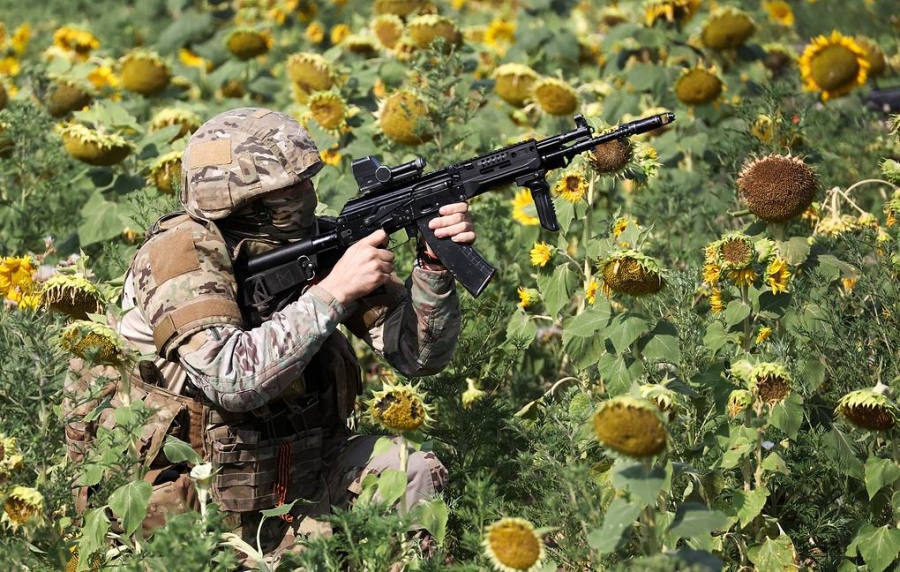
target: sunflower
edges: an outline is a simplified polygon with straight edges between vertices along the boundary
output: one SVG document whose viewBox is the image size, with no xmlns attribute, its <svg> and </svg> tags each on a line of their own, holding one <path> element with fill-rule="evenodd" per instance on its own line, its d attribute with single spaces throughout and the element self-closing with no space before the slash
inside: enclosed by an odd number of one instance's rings
<svg viewBox="0 0 900 572">
<path fill-rule="evenodd" d="M 51 310 L 59 312 L 75 319 L 86 319 L 89 313 L 99 314 L 103 309 L 103 296 L 95 284 L 82 275 L 56 274 L 42 283 L 40 292 L 42 305 Z"/>
<path fill-rule="evenodd" d="M 331 89 L 335 83 L 335 77 L 330 65 L 324 57 L 316 53 L 300 52 L 289 56 L 286 62 L 286 67 L 288 76 L 298 92 L 298 100 L 301 104 L 306 102 L 310 93 L 317 91 L 325 91 Z"/>
<path fill-rule="evenodd" d="M 536 213 L 536 207 L 530 192 L 527 188 L 515 192 L 512 202 L 512 218 L 521 224 L 527 226 L 536 226 L 540 223 L 539 218 Z"/>
<path fill-rule="evenodd" d="M 530 252 L 530 256 L 531 264 L 534 266 L 544 267 L 552 258 L 556 250 L 546 242 L 541 241 L 534 244 Z"/>
<path fill-rule="evenodd" d="M 714 243 L 716 252 L 715 260 L 719 262 L 721 269 L 726 271 L 743 269 L 748 267 L 755 259 L 755 247 L 750 237 L 740 232 L 733 232 L 725 235 L 718 241 Z"/>
<path fill-rule="evenodd" d="M 766 404 L 774 404 L 782 402 L 788 397 L 791 391 L 791 378 L 784 366 L 780 364 L 769 362 L 764 362 L 754 366 L 749 375 L 750 389 L 757 399 Z"/>
<path fill-rule="evenodd" d="M 188 48 L 180 48 L 178 52 L 178 60 L 185 66 L 199 69 L 207 72 L 211 70 L 213 66 L 212 62 L 200 56 Z"/>
<path fill-rule="evenodd" d="M 680 101 L 688 105 L 705 105 L 718 99 L 724 91 L 724 84 L 718 75 L 715 67 L 706 67 L 701 64 L 691 68 L 684 68 L 675 85 L 675 95 Z"/>
<path fill-rule="evenodd" d="M 516 25 L 514 21 L 511 21 L 507 18 L 494 18 L 484 32 L 484 43 L 493 48 L 501 58 L 504 56 L 508 48 L 515 40 Z"/>
<path fill-rule="evenodd" d="M 593 416 L 593 429 L 598 440 L 611 449 L 628 456 L 636 458 L 644 458 L 658 454 L 666 448 L 667 440 L 667 429 L 659 408 L 653 403 L 646 399 L 623 395 L 608 400 L 602 403 Z"/>
<path fill-rule="evenodd" d="M 788 292 L 788 284 L 791 278 L 791 274 L 785 261 L 779 257 L 775 257 L 769 264 L 766 271 L 765 281 L 769 286 L 773 294 L 777 294 L 781 292 Z"/>
<path fill-rule="evenodd" d="M 162 192 L 169 195 L 174 195 L 176 182 L 180 182 L 181 176 L 181 160 L 183 155 L 183 151 L 171 151 L 158 157 L 150 167 L 149 180 Z"/>
<path fill-rule="evenodd" d="M 593 169 L 599 174 L 610 174 L 619 172 L 627 167 L 633 156 L 634 146 L 629 138 L 623 137 L 598 145 L 592 149 L 588 157 L 588 162 Z"/>
<path fill-rule="evenodd" d="M 730 270 L 726 272 L 727 277 L 740 287 L 748 287 L 752 285 L 758 277 L 757 273 L 753 268 L 748 267 L 744 268 Z"/>
<path fill-rule="evenodd" d="M 434 42 L 442 42 L 444 52 L 448 52 L 461 42 L 461 35 L 455 22 L 450 18 L 434 14 L 424 14 L 407 21 L 407 31 L 415 46 L 422 49 L 429 48 Z"/>
<path fill-rule="evenodd" d="M 755 339 L 755 344 L 759 345 L 765 342 L 770 336 L 772 332 L 772 328 L 767 326 L 762 326 L 759 330 Z"/>
<path fill-rule="evenodd" d="M 649 383 L 641 385 L 639 388 L 641 398 L 645 399 L 656 405 L 665 418 L 670 422 L 674 420 L 679 410 L 683 405 L 683 400 L 680 395 L 666 386 L 665 383 Z"/>
<path fill-rule="evenodd" d="M 347 106 L 344 100 L 339 94 L 332 91 L 322 91 L 311 94 L 307 102 L 311 115 L 322 128 L 329 130 L 337 130 L 346 126 Z"/>
<path fill-rule="evenodd" d="M 751 17 L 743 10 L 728 6 L 719 8 L 712 12 L 705 22 L 701 31 L 701 40 L 706 47 L 715 50 L 730 50 L 738 48 L 744 44 L 755 32 L 755 24 Z"/>
<path fill-rule="evenodd" d="M 53 44 L 65 51 L 73 53 L 78 60 L 83 61 L 87 60 L 91 52 L 100 47 L 100 42 L 94 35 L 85 30 L 65 26 L 56 30 L 53 35 Z"/>
<path fill-rule="evenodd" d="M 786 27 L 792 27 L 794 24 L 794 14 L 789 4 L 783 0 L 763 0 L 762 6 L 768 14 L 769 20 Z"/>
<path fill-rule="evenodd" d="M 121 85 L 121 81 L 114 71 L 112 65 L 100 65 L 94 69 L 88 74 L 87 79 L 95 89 L 99 90 L 116 89 Z"/>
<path fill-rule="evenodd" d="M 426 6 L 428 0 L 375 0 L 374 7 L 375 14 L 391 14 L 404 17 L 420 10 Z"/>
<path fill-rule="evenodd" d="M 493 523 L 486 528 L 483 543 L 485 554 L 493 564 L 495 570 L 502 572 L 521 572 L 534 571 L 545 557 L 545 548 L 541 536 L 529 521 L 522 518 L 506 517 Z"/>
<path fill-rule="evenodd" d="M 539 298 L 539 294 L 537 290 L 520 286 L 517 289 L 517 293 L 519 300 L 518 306 L 524 309 L 533 305 Z"/>
<path fill-rule="evenodd" d="M 193 111 L 180 108 L 168 107 L 157 111 L 151 119 L 149 127 L 151 132 L 159 130 L 169 126 L 175 125 L 179 126 L 179 131 L 173 136 L 173 140 L 189 135 L 198 129 L 202 123 L 201 117 Z"/>
<path fill-rule="evenodd" d="M 710 305 L 710 309 L 714 314 L 718 314 L 722 312 L 725 306 L 722 296 L 722 290 L 714 286 L 711 290 L 709 300 Z"/>
<path fill-rule="evenodd" d="M 570 203 L 577 203 L 583 200 L 586 192 L 587 183 L 583 175 L 579 172 L 572 172 L 564 173 L 555 184 L 553 189 L 554 193 L 560 196 L 566 201 Z"/>
<path fill-rule="evenodd" d="M 372 21 L 371 27 L 378 41 L 387 49 L 393 49 L 398 43 L 404 32 L 404 24 L 400 17 L 393 14 L 381 14 Z"/>
<path fill-rule="evenodd" d="M 720 264 L 716 263 L 705 263 L 703 269 L 703 282 L 711 286 L 717 285 L 722 275 L 722 268 Z"/>
<path fill-rule="evenodd" d="M 332 28 L 329 37 L 330 41 L 333 45 L 337 45 L 342 43 L 345 39 L 351 35 L 352 29 L 346 24 L 338 24 Z"/>
<path fill-rule="evenodd" d="M 240 27 L 235 29 L 226 37 L 225 42 L 226 49 L 233 55 L 240 60 L 245 61 L 267 54 L 271 48 L 274 42 L 273 38 L 269 32 L 247 27 Z"/>
<path fill-rule="evenodd" d="M 636 296 L 656 293 L 663 287 L 664 283 L 657 261 L 635 250 L 620 250 L 601 262 L 602 273 L 604 282 L 603 287 L 604 292 L 608 296 L 613 292 Z"/>
<path fill-rule="evenodd" d="M 850 37 L 845 36 L 834 30 L 829 38 L 823 35 L 815 38 L 805 49 L 799 60 L 800 71 L 805 91 L 821 92 L 822 101 L 845 95 L 854 88 L 864 84 L 868 76 L 868 71 L 871 67 L 866 50 Z"/>
<path fill-rule="evenodd" d="M 432 138 L 433 134 L 429 132 L 429 108 L 423 99 L 413 91 L 405 89 L 395 92 L 379 103 L 378 111 L 376 115 L 382 133 L 391 140 L 404 145 L 416 145 Z"/>
<path fill-rule="evenodd" d="M 855 41 L 865 52 L 870 65 L 868 72 L 868 77 L 877 77 L 883 75 L 887 68 L 887 63 L 885 54 L 881 47 L 872 39 L 864 36 L 855 36 Z"/>
<path fill-rule="evenodd" d="M 735 389 L 730 393 L 726 407 L 728 412 L 729 416 L 734 417 L 742 412 L 752 405 L 753 400 L 753 396 L 751 392 L 745 389 Z"/>
<path fill-rule="evenodd" d="M 77 320 L 70 323 L 60 334 L 59 341 L 61 347 L 76 356 L 95 364 L 122 365 L 127 361 L 129 354 L 117 332 L 107 325 L 87 320 Z"/>
<path fill-rule="evenodd" d="M 51 116 L 58 118 L 66 115 L 74 111 L 80 110 L 90 105 L 93 100 L 93 95 L 90 90 L 91 84 L 84 85 L 80 82 L 73 79 L 60 77 L 55 79 L 48 89 L 45 99 L 47 110 Z"/>
<path fill-rule="evenodd" d="M 775 75 L 778 75 L 798 60 L 798 56 L 794 48 L 789 45 L 776 42 L 764 44 L 762 47 L 765 54 L 763 61 L 763 65 Z"/>
<path fill-rule="evenodd" d="M 863 389 L 850 392 L 840 399 L 834 412 L 858 428 L 874 431 L 884 431 L 892 429 L 896 426 L 900 412 L 895 404 L 884 394 L 874 389 Z"/>
<path fill-rule="evenodd" d="M 171 73 L 168 66 L 159 55 L 154 52 L 140 49 L 136 49 L 122 57 L 119 61 L 119 75 L 122 87 L 129 91 L 146 96 L 156 95 L 168 87 L 171 81 Z"/>
<path fill-rule="evenodd" d="M 596 295 L 599 288 L 599 283 L 595 279 L 591 278 L 585 290 L 585 299 L 589 304 L 594 305 L 596 301 Z"/>
<path fill-rule="evenodd" d="M 536 81 L 532 88 L 533 98 L 544 112 L 556 116 L 563 116 L 572 114 L 578 109 L 579 101 L 578 95 L 574 88 L 566 82 L 558 78 L 546 77 Z"/>
<path fill-rule="evenodd" d="M 485 391 L 477 387 L 475 378 L 466 378 L 467 385 L 467 389 L 462 393 L 461 398 L 462 405 L 464 409 L 470 409 L 475 402 L 480 400 L 488 394 Z"/>
<path fill-rule="evenodd" d="M 65 149 L 72 157 L 90 165 L 99 166 L 110 166 L 120 163 L 130 154 L 133 149 L 132 145 L 117 133 L 108 133 L 101 129 L 93 129 L 85 125 L 74 123 L 60 128 L 60 135 L 63 140 Z"/>
<path fill-rule="evenodd" d="M 644 3 L 644 9 L 645 23 L 647 27 L 652 27 L 657 21 L 662 21 L 667 25 L 683 24 L 690 20 L 701 4 L 701 0 L 649 0 Z"/>
<path fill-rule="evenodd" d="M 424 424 L 433 420 L 430 415 L 433 407 L 425 403 L 425 395 L 419 391 L 417 386 L 406 384 L 396 384 L 386 383 L 382 390 L 374 392 L 373 397 L 368 403 L 369 411 L 372 418 L 385 428 L 395 432 L 413 431 L 418 429 Z"/>
<path fill-rule="evenodd" d="M 3 505 L 3 514 L 0 521 L 5 522 L 15 531 L 30 521 L 40 518 L 43 513 L 45 504 L 43 495 L 35 489 L 29 487 L 19 486 L 14 486 L 9 492 L 6 500 Z"/>
<path fill-rule="evenodd" d="M 527 65 L 515 63 L 508 63 L 497 67 L 492 74 L 494 79 L 494 92 L 509 104 L 515 107 L 522 107 L 531 96 L 534 85 L 540 78 L 539 74 Z"/>
<path fill-rule="evenodd" d="M 324 41 L 325 35 L 325 29 L 322 23 L 318 21 L 314 21 L 308 25 L 304 32 L 304 37 L 310 42 L 314 44 L 320 44 Z"/>
<path fill-rule="evenodd" d="M 21 469 L 24 465 L 24 458 L 19 454 L 15 438 L 0 434 L 0 485 L 8 481 L 12 473 Z"/>
<path fill-rule="evenodd" d="M 815 198 L 818 182 L 816 175 L 801 159 L 788 155 L 771 154 L 762 158 L 745 163 L 738 176 L 737 183 L 739 197 L 746 205 L 748 209 L 761 219 L 770 222 L 785 222 L 805 212 Z"/>
</svg>

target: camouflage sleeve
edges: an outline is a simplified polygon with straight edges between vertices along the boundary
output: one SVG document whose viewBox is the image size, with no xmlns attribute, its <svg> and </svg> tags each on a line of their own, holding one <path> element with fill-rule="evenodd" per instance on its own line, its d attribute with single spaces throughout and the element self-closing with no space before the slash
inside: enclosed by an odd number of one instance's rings
<svg viewBox="0 0 900 572">
<path fill-rule="evenodd" d="M 324 342 L 346 316 L 346 309 L 321 287 L 314 286 L 297 300 L 256 328 L 245 330 L 235 326 L 210 327 L 196 334 L 178 348 L 179 360 L 194 384 L 213 402 L 230 411 L 248 411 L 261 406 L 281 394 L 302 377 L 301 373 Z"/>
<path fill-rule="evenodd" d="M 433 374 L 443 369 L 453 357 L 461 327 L 460 304 L 454 281 L 449 271 L 431 271 L 416 266 L 405 285 L 398 282 L 386 288 L 387 293 L 363 298 L 346 323 L 351 332 L 364 341 L 401 373 L 408 376 L 419 376 Z"/>
</svg>

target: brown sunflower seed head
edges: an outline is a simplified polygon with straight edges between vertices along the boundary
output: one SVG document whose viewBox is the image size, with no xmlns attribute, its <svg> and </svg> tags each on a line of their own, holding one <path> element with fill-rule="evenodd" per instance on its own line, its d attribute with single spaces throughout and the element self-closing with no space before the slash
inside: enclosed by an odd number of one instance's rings
<svg viewBox="0 0 900 572">
<path fill-rule="evenodd" d="M 631 160 L 633 155 L 633 145 L 630 139 L 626 138 L 620 138 L 599 145 L 592 150 L 588 158 L 588 162 L 595 171 L 600 174 L 608 174 L 615 173 L 625 168 Z"/>
<path fill-rule="evenodd" d="M 887 397 L 870 389 L 855 390 L 845 395 L 840 399 L 836 408 L 836 413 L 858 428 L 874 431 L 886 431 L 892 429 L 897 425 L 898 407 Z"/>
<path fill-rule="evenodd" d="M 741 233 L 729 233 L 722 238 L 718 243 L 718 260 L 721 264 L 722 270 L 738 270 L 746 268 L 753 262 L 756 257 L 756 250 L 752 240 L 747 236 Z"/>
<path fill-rule="evenodd" d="M 41 302 L 43 306 L 53 311 L 59 312 L 77 320 L 86 319 L 89 313 L 100 314 L 103 310 L 102 295 L 97 286 L 82 276 L 58 274 L 43 282 L 41 289 Z"/>
<path fill-rule="evenodd" d="M 776 404 L 784 401 L 791 394 L 791 377 L 783 365 L 770 362 L 764 362 L 755 366 L 750 373 L 750 389 L 757 399 L 767 404 Z"/>
<path fill-rule="evenodd" d="M 62 78 L 58 78 L 52 83 L 47 92 L 45 103 L 49 114 L 54 117 L 61 117 L 90 105 L 93 99 L 89 89 L 75 81 Z"/>
<path fill-rule="evenodd" d="M 77 320 L 70 323 L 61 333 L 59 337 L 59 342 L 62 348 L 91 363 L 117 366 L 122 365 L 127 361 L 129 355 L 118 333 L 107 325 L 85 320 Z"/>
<path fill-rule="evenodd" d="M 625 251 L 617 253 L 603 264 L 602 271 L 604 282 L 604 287 L 614 292 L 636 296 L 651 294 L 658 292 L 664 285 L 663 279 L 654 260 L 636 251 Z"/>
<path fill-rule="evenodd" d="M 602 403 L 593 416 L 593 426 L 596 437 L 606 446 L 622 454 L 636 458 L 644 458 L 658 454 L 666 448 L 667 440 L 667 430 L 658 407 L 650 401 L 629 396 L 618 396 Z"/>
<path fill-rule="evenodd" d="M 804 213 L 814 200 L 818 185 L 818 179 L 813 170 L 797 157 L 772 154 L 745 164 L 738 176 L 737 183 L 739 197 L 756 216 L 767 222 L 786 222 Z"/>
</svg>

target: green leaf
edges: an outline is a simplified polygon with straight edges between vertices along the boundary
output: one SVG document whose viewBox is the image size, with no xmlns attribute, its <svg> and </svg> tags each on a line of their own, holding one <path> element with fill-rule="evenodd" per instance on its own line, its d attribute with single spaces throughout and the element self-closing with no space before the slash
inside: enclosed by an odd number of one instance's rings
<svg viewBox="0 0 900 572">
<path fill-rule="evenodd" d="M 772 452 L 764 459 L 761 465 L 763 469 L 769 472 L 775 472 L 787 475 L 790 474 L 790 470 L 785 462 L 778 453 Z"/>
<path fill-rule="evenodd" d="M 755 570 L 759 572 L 792 572 L 799 569 L 795 562 L 796 554 L 792 542 L 788 536 L 780 536 L 776 538 L 766 538 L 762 545 L 753 546 L 749 548 L 748 553 L 749 558 L 756 566 Z"/>
<path fill-rule="evenodd" d="M 662 467 L 649 468 L 641 462 L 633 462 L 623 461 L 615 464 L 612 474 L 612 483 L 617 488 L 624 488 L 643 501 L 645 505 L 655 504 L 658 496 L 666 483 L 666 473 Z"/>
<path fill-rule="evenodd" d="M 576 217 L 575 214 L 575 204 L 560 198 L 557 198 L 553 201 L 555 206 L 557 218 L 562 234 L 564 235 L 568 233 L 571 224 Z"/>
<path fill-rule="evenodd" d="M 596 305 L 588 308 L 583 312 L 563 322 L 563 326 L 564 332 L 572 336 L 587 337 L 593 337 L 596 333 L 605 329 L 609 322 L 611 314 L 611 308 L 608 303 L 601 304 L 599 300 Z"/>
<path fill-rule="evenodd" d="M 843 261 L 832 255 L 824 254 L 819 254 L 817 258 L 819 265 L 819 273 L 832 281 L 834 281 L 842 277 L 858 277 L 859 271 L 853 266 Z"/>
<path fill-rule="evenodd" d="M 644 318 L 631 314 L 626 313 L 617 315 L 612 321 L 606 331 L 606 335 L 613 345 L 617 353 L 621 353 L 628 352 L 632 343 L 638 339 L 649 327 L 649 323 Z"/>
<path fill-rule="evenodd" d="M 780 241 L 776 242 L 776 247 L 780 256 L 790 265 L 795 266 L 803 264 L 809 255 L 810 247 L 807 237 L 793 237 L 786 241 Z"/>
<path fill-rule="evenodd" d="M 163 449 L 164 454 L 170 462 L 175 463 L 187 462 L 194 465 L 202 463 L 202 458 L 189 444 L 173 436 L 169 435 L 164 442 Z"/>
<path fill-rule="evenodd" d="M 525 312 L 514 312 L 510 318 L 506 332 L 506 339 L 508 343 L 517 346 L 530 344 L 534 339 L 538 331 L 538 327 Z"/>
<path fill-rule="evenodd" d="M 76 483 L 83 486 L 93 486 L 99 484 L 103 478 L 104 474 L 104 465 L 89 463 L 84 463 L 81 467 L 81 473 L 77 478 Z"/>
<path fill-rule="evenodd" d="M 424 527 L 435 539 L 439 545 L 442 545 L 446 536 L 447 524 L 449 515 L 446 503 L 441 499 L 436 499 L 431 501 L 417 505 L 413 511 L 415 522 Z"/>
<path fill-rule="evenodd" d="M 679 363 L 681 359 L 681 355 L 680 342 L 677 328 L 669 322 L 661 320 L 656 326 L 645 338 L 645 344 L 641 350 L 643 357 L 651 361 L 662 361 L 670 363 Z"/>
<path fill-rule="evenodd" d="M 757 314 L 761 317 L 774 320 L 782 317 L 789 306 L 792 296 L 788 293 L 773 294 L 770 290 L 759 291 L 757 299 L 758 310 Z"/>
<path fill-rule="evenodd" d="M 605 347 L 603 339 L 599 336 L 595 336 L 583 337 L 571 335 L 566 329 L 563 334 L 563 348 L 566 354 L 576 367 L 583 370 L 598 362 L 599 359 L 604 355 Z"/>
<path fill-rule="evenodd" d="M 704 346 L 715 352 L 730 343 L 735 345 L 739 344 L 739 334 L 727 332 L 723 324 L 719 322 L 714 322 L 708 326 L 705 336 L 703 339 Z"/>
<path fill-rule="evenodd" d="M 614 354 L 606 353 L 598 360 L 597 365 L 598 369 L 605 381 L 607 391 L 612 395 L 616 395 L 627 392 L 628 389 L 633 381 L 641 377 L 644 373 L 644 366 L 642 361 L 636 360 L 629 355 L 624 355 L 618 356 Z"/>
<path fill-rule="evenodd" d="M 102 192 L 97 191 L 90 197 L 81 210 L 82 222 L 79 226 L 78 231 L 80 245 L 83 247 L 118 237 L 127 226 L 135 228 L 140 227 L 125 212 L 119 204 L 106 200 Z"/>
<path fill-rule="evenodd" d="M 289 503 L 282 504 L 270 509 L 261 510 L 260 512 L 263 516 L 268 518 L 277 517 L 284 515 L 290 512 L 295 504 L 299 499 L 295 499 L 295 500 Z"/>
<path fill-rule="evenodd" d="M 149 502 L 153 486 L 147 481 L 134 481 L 121 486 L 110 494 L 108 503 L 113 512 L 121 521 L 125 536 L 129 536 L 135 532 L 146 516 Z"/>
<path fill-rule="evenodd" d="M 602 527 L 592 531 L 587 538 L 589 546 L 602 554 L 609 554 L 615 551 L 624 533 L 629 530 L 641 512 L 643 507 L 636 503 L 629 502 L 623 498 L 619 497 L 613 500 L 608 507 Z"/>
<path fill-rule="evenodd" d="M 667 532 L 674 538 L 690 538 L 707 535 L 726 526 L 728 522 L 726 515 L 717 510 L 711 510 L 701 503 L 693 502 L 687 502 L 677 506 L 675 518 Z"/>
<path fill-rule="evenodd" d="M 726 327 L 730 327 L 741 322 L 750 315 L 751 309 L 749 305 L 741 300 L 736 299 L 729 302 L 724 312 L 724 318 Z"/>
<path fill-rule="evenodd" d="M 383 502 L 389 506 L 394 505 L 406 492 L 408 482 L 406 472 L 395 469 L 385 469 L 379 476 L 377 491 Z"/>
<path fill-rule="evenodd" d="M 562 308 L 571 302 L 571 298 L 578 285 L 577 277 L 568 264 L 562 264 L 555 268 L 551 276 L 539 275 L 537 281 L 542 299 L 549 315 L 556 316 Z"/>
<path fill-rule="evenodd" d="M 865 468 L 865 480 L 866 488 L 870 501 L 883 488 L 892 484 L 900 477 L 900 467 L 893 460 L 871 457 L 866 461 Z"/>
<path fill-rule="evenodd" d="M 765 504 L 769 493 L 764 489 L 758 489 L 749 491 L 738 490 L 734 491 L 733 503 L 737 516 L 742 527 L 746 527 L 749 523 L 759 515 Z"/>
<path fill-rule="evenodd" d="M 826 450 L 838 469 L 844 474 L 860 480 L 864 480 L 864 466 L 858 455 L 857 450 L 852 440 L 844 433 L 839 430 L 834 424 L 830 431 L 823 436 L 823 441 L 826 446 Z"/>
<path fill-rule="evenodd" d="M 872 572 L 880 572 L 888 568 L 897 558 L 900 548 L 900 531 L 894 525 L 886 525 L 878 528 L 866 523 L 857 535 L 855 542 L 857 542 L 857 549 Z"/>
<path fill-rule="evenodd" d="M 804 418 L 804 410 L 802 404 L 802 397 L 796 392 L 792 392 L 783 402 L 775 404 L 771 409 L 769 419 L 772 425 L 782 430 L 792 439 L 796 439 Z"/>
<path fill-rule="evenodd" d="M 105 551 L 108 546 L 106 541 L 106 537 L 110 527 L 110 523 L 105 510 L 104 506 L 89 510 L 84 516 L 84 523 L 82 527 L 81 534 L 78 544 L 79 554 L 84 556 L 79 558 L 78 567 L 79 571 L 91 569 L 91 560 L 90 556 L 100 551 Z"/>
</svg>

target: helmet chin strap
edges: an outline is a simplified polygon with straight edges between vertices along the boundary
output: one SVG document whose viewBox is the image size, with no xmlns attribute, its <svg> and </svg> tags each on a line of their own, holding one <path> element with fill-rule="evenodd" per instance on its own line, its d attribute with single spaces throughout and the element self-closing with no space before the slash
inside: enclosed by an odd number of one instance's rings
<svg viewBox="0 0 900 572">
<path fill-rule="evenodd" d="M 316 232 L 317 226 L 313 209 L 309 209 L 303 201 L 280 198 L 270 200 L 263 198 L 247 205 L 232 215 L 217 222 L 229 246 L 233 258 L 260 254 L 283 244 L 307 238 Z"/>
</svg>

